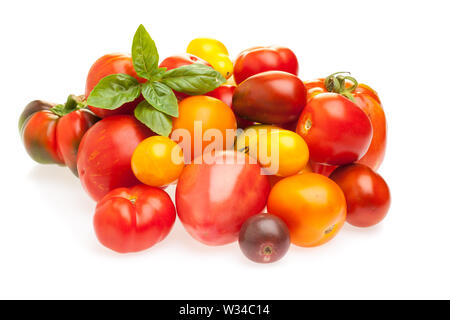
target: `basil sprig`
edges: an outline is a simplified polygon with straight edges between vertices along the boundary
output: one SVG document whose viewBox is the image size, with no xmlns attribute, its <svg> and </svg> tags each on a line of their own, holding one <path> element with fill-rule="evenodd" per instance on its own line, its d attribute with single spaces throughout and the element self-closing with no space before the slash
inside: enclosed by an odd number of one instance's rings
<svg viewBox="0 0 450 320">
<path fill-rule="evenodd" d="M 117 109 L 124 104 L 135 100 L 142 94 L 145 100 L 138 105 L 134 113 L 136 118 L 147 126 L 158 135 L 168 136 L 172 129 L 172 117 L 178 117 L 178 102 L 173 90 L 191 95 L 197 95 L 204 94 L 215 89 L 226 81 L 220 73 L 208 66 L 197 64 L 188 65 L 167 71 L 166 68 L 159 68 L 159 55 L 155 43 L 143 25 L 140 25 L 133 38 L 132 51 L 133 66 L 138 76 L 148 81 L 140 84 L 137 79 L 129 75 L 123 74 L 116 74 L 103 77 L 91 92 L 87 100 L 87 104 L 94 107 L 111 110 Z"/>
</svg>

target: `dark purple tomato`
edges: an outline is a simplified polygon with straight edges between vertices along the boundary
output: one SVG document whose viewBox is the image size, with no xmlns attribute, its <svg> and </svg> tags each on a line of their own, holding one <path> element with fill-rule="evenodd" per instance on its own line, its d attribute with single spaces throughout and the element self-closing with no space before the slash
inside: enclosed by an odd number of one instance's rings
<svg viewBox="0 0 450 320">
<path fill-rule="evenodd" d="M 258 263 L 269 263 L 277 261 L 283 257 L 287 252 L 291 243 L 289 230 L 283 220 L 276 216 L 267 213 L 263 213 L 251 217 L 244 223 L 240 231 L 239 238 L 239 243 L 241 250 L 247 258 Z"/>
</svg>

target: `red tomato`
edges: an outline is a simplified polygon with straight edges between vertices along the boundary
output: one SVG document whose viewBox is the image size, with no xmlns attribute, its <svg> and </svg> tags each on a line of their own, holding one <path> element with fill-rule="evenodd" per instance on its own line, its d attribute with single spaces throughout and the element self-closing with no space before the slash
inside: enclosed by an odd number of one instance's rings
<svg viewBox="0 0 450 320">
<path fill-rule="evenodd" d="M 30 156 L 37 162 L 47 164 L 47 163 L 66 164 L 76 176 L 77 174 L 76 163 L 78 147 L 84 133 L 99 119 L 88 110 L 84 109 L 74 111 L 62 116 L 56 114 L 50 109 L 56 105 L 40 101 L 33 101 L 26 107 L 19 120 L 19 129 L 22 135 L 25 147 Z"/>
<path fill-rule="evenodd" d="M 195 239 L 208 245 L 223 245 L 237 240 L 241 226 L 248 218 L 261 212 L 265 207 L 270 188 L 267 176 L 261 175 L 261 168 L 255 161 L 251 162 L 249 157 L 245 154 L 233 151 L 224 151 L 208 155 L 212 158 L 210 162 L 206 162 L 206 156 L 203 156 L 204 162 L 200 164 L 193 163 L 185 167 L 179 179 L 176 191 L 176 204 L 178 215 L 185 228 Z"/>
<path fill-rule="evenodd" d="M 161 62 L 159 66 L 161 68 L 167 68 L 167 70 L 171 70 L 179 67 L 196 63 L 206 65 L 211 67 L 211 65 L 206 61 L 194 55 L 186 53 L 181 54 L 168 57 Z M 174 92 L 178 100 L 182 100 L 190 95 L 175 91 Z"/>
<path fill-rule="evenodd" d="M 94 200 L 98 201 L 109 192 L 114 189 L 122 187 L 130 187 L 139 183 L 132 170 L 131 165 L 131 160 L 133 152 L 140 142 L 154 133 L 133 117 L 128 115 L 119 115 L 106 118 L 98 122 L 86 132 L 81 142 L 79 149 L 77 164 L 81 182 L 83 186 L 88 193 Z"/>
<path fill-rule="evenodd" d="M 371 122 L 373 130 L 373 136 L 368 150 L 364 156 L 359 160 L 357 162 L 368 166 L 377 171 L 384 158 L 386 148 L 387 130 L 387 126 L 385 114 L 378 95 L 374 90 L 367 85 L 359 83 L 352 94 L 355 100 L 355 102 L 368 116 Z M 318 94 L 327 92 L 324 82 L 325 78 L 304 82 L 308 92 L 308 101 Z M 351 83 L 347 83 L 347 87 L 351 87 Z"/>
<path fill-rule="evenodd" d="M 143 185 L 139 185 L 129 189 L 125 188 L 118 188 L 108 193 L 97 205 L 94 218 L 94 227 L 98 240 L 106 247 L 119 253 L 138 252 L 149 248 L 161 241 L 168 235 L 174 223 L 176 216 L 175 208 L 170 198 L 166 192 L 158 188 Z"/>
<path fill-rule="evenodd" d="M 351 163 L 361 158 L 368 150 L 372 137 L 372 126 L 368 117 L 357 105 L 347 98 L 339 94 L 333 93 L 325 93 L 314 96 L 308 103 L 304 109 L 300 117 L 297 128 L 297 133 L 303 137 L 309 146 L 311 161 L 332 165 L 341 165 Z"/>
<path fill-rule="evenodd" d="M 316 173 L 329 177 L 329 176 L 338 166 L 323 164 L 311 161 L 310 161 L 312 172 Z"/>
<path fill-rule="evenodd" d="M 290 123 L 297 120 L 306 103 L 306 89 L 301 80 L 296 76 L 289 73 L 278 71 L 267 71 L 269 72 L 260 73 L 249 78 L 240 84 L 235 91 L 233 97 L 233 107 L 237 115 L 246 119 L 261 123 L 270 124 L 283 124 Z"/>
<path fill-rule="evenodd" d="M 46 164 L 64 164 L 63 158 L 57 144 L 56 130 L 59 117 L 49 110 L 42 110 L 31 115 L 24 123 L 22 131 L 22 137 L 25 148 L 32 159 L 39 163 Z"/>
<path fill-rule="evenodd" d="M 254 47 L 241 52 L 238 56 L 234 64 L 234 75 L 236 83 L 239 84 L 251 76 L 267 71 L 284 71 L 296 75 L 298 74 L 298 61 L 294 53 L 289 48 L 278 46 L 268 46 L 266 47 Z"/>
<path fill-rule="evenodd" d="M 141 84 L 147 80 L 138 77 L 134 69 L 131 56 L 127 54 L 115 53 L 105 55 L 97 60 L 90 69 L 87 77 L 85 91 L 86 100 L 90 93 L 101 79 L 109 75 L 123 73 L 136 78 Z M 133 101 L 125 104 L 114 110 L 109 110 L 88 106 L 97 116 L 103 118 L 114 115 L 123 114 L 133 114 L 135 108 L 142 100 L 142 96 Z"/>
<path fill-rule="evenodd" d="M 344 192 L 347 204 L 347 222 L 358 227 L 368 227 L 377 224 L 385 218 L 390 206 L 390 192 L 388 186 L 382 177 L 367 166 L 359 164 L 353 164 L 347 166 L 341 167 L 337 169 L 331 174 L 330 178 L 336 182 Z"/>
<path fill-rule="evenodd" d="M 232 85 L 222 85 L 210 92 L 205 94 L 205 95 L 210 96 L 216 98 L 220 100 L 226 104 L 231 108 L 233 109 L 232 104 L 233 95 L 236 88 L 236 86 Z M 236 117 L 237 127 L 238 128 L 244 129 L 255 124 L 255 122 L 241 118 L 235 114 Z"/>
</svg>

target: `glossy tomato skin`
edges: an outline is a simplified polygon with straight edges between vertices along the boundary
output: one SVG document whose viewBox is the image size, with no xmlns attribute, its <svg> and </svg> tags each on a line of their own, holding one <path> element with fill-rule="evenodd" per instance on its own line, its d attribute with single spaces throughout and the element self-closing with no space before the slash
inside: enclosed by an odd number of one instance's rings
<svg viewBox="0 0 450 320">
<path fill-rule="evenodd" d="M 100 119 L 88 110 L 84 109 L 74 111 L 60 118 L 58 122 L 56 131 L 57 145 L 66 166 L 78 177 L 77 164 L 77 157 L 79 145 L 82 138 L 89 128 L 90 128 Z"/>
<path fill-rule="evenodd" d="M 145 79 L 138 77 L 134 69 L 131 56 L 127 54 L 114 53 L 105 55 L 98 59 L 92 66 L 89 71 L 86 82 L 85 93 L 86 100 L 88 98 L 90 93 L 101 79 L 109 75 L 123 73 L 131 76 L 137 79 L 141 83 L 145 82 Z M 123 114 L 133 114 L 135 108 L 143 99 L 140 97 L 133 101 L 125 104 L 119 108 L 112 110 L 108 110 L 89 106 L 90 110 L 99 117 L 103 118 L 114 115 Z"/>
<path fill-rule="evenodd" d="M 233 107 L 237 115 L 243 118 L 260 123 L 275 124 L 284 124 L 292 122 L 298 118 L 306 104 L 306 89 L 301 80 L 296 76 L 289 73 L 278 71 L 267 71 L 269 72 L 260 73 L 249 78 L 240 84 L 235 91 L 233 97 Z"/>
<path fill-rule="evenodd" d="M 329 177 L 330 175 L 338 166 L 324 164 L 310 161 L 312 172 L 316 173 Z"/>
<path fill-rule="evenodd" d="M 373 132 L 371 123 L 368 117 L 355 103 L 341 95 L 334 93 L 322 93 L 312 98 L 307 104 L 300 117 L 297 127 L 297 133 L 303 137 L 309 146 L 311 160 L 315 162 L 332 165 L 343 165 L 359 160 L 368 150 L 372 137 Z"/>
<path fill-rule="evenodd" d="M 337 184 L 328 178 L 315 173 L 305 173 L 285 178 L 275 184 L 271 191 L 268 199 L 267 208 L 268 212 L 281 218 L 287 225 L 289 229 L 292 243 L 298 246 L 307 247 L 312 247 L 321 245 L 331 240 L 339 231 L 345 222 L 346 214 L 346 206 L 345 197 L 342 191 Z"/>
<path fill-rule="evenodd" d="M 359 106 L 367 115 L 371 122 L 373 130 L 373 136 L 369 148 L 364 156 L 356 162 L 369 166 L 374 170 L 378 169 L 383 161 L 385 155 L 387 136 L 387 123 L 385 114 L 379 97 L 377 92 L 367 85 L 360 83 L 352 94 L 355 100 L 355 104 Z M 325 88 L 323 77 L 315 80 L 308 81 L 304 82 L 308 92 L 308 101 L 317 95 L 328 91 Z"/>
<path fill-rule="evenodd" d="M 205 94 L 207 96 L 213 97 L 218 99 L 220 100 L 229 106 L 233 111 L 234 112 L 232 103 L 234 91 L 235 91 L 236 87 L 235 85 L 222 85 L 210 92 Z M 245 129 L 246 128 L 255 124 L 255 122 L 245 119 L 240 117 L 235 114 L 237 124 L 237 128 Z"/>
<path fill-rule="evenodd" d="M 343 191 L 346 198 L 347 206 L 347 222 L 358 227 L 369 227 L 377 224 L 385 218 L 389 209 L 391 200 L 389 188 L 387 184 L 381 176 L 365 165 L 359 164 L 353 164 L 347 166 L 341 167 L 337 169 L 331 174 L 330 178 L 336 182 Z"/>
<path fill-rule="evenodd" d="M 24 122 L 22 130 L 22 139 L 26 150 L 32 159 L 41 164 L 57 164 L 64 165 L 64 160 L 58 147 L 57 138 L 57 125 L 60 117 L 49 110 L 43 110 L 35 113 L 28 117 L 26 121 Z"/>
<path fill-rule="evenodd" d="M 279 46 L 268 46 L 264 47 L 254 47 L 241 52 L 238 56 L 234 64 L 234 75 L 236 83 L 239 84 L 248 78 L 256 74 L 268 71 L 284 71 L 296 75 L 298 74 L 298 61 L 293 51 L 288 48 Z"/>
<path fill-rule="evenodd" d="M 167 70 L 171 70 L 179 67 L 196 63 L 196 64 L 200 64 L 205 65 L 212 67 L 208 62 L 194 55 L 187 53 L 183 53 L 181 54 L 175 55 L 168 57 L 161 62 L 159 66 L 161 68 L 167 68 Z M 175 94 L 178 100 L 182 100 L 185 98 L 189 97 L 189 95 L 181 92 L 174 91 Z"/>
<path fill-rule="evenodd" d="M 199 164 L 194 163 L 186 166 L 179 179 L 176 191 L 176 204 L 178 215 L 186 230 L 197 240 L 208 245 L 222 245 L 236 241 L 242 224 L 250 217 L 259 213 L 264 209 L 270 188 L 267 176 L 261 175 L 261 168 L 255 161 L 251 161 L 247 155 L 229 150 L 210 154 L 212 161 Z"/>
<path fill-rule="evenodd" d="M 105 118 L 98 122 L 87 131 L 80 144 L 77 161 L 77 167 L 80 179 L 83 186 L 88 193 L 94 200 L 98 201 L 109 192 L 114 189 L 122 187 L 130 187 L 139 184 L 139 182 L 133 173 L 131 167 L 131 160 L 133 152 L 140 142 L 154 133 L 133 117 L 128 115 L 118 115 Z"/>
<path fill-rule="evenodd" d="M 138 252 L 149 248 L 161 241 L 167 236 L 171 229 L 176 218 L 176 213 L 175 208 L 170 198 L 166 192 L 158 188 L 142 185 L 138 185 L 131 188 L 119 188 L 111 191 L 97 204 L 94 219 L 94 227 L 98 240 L 106 247 L 119 253 Z"/>
<path fill-rule="evenodd" d="M 24 109 L 19 118 L 18 127 L 19 127 L 19 131 L 21 134 L 25 123 L 28 118 L 34 114 L 39 111 L 45 110 L 49 110 L 57 104 L 41 100 L 35 100 L 27 104 L 27 105 Z"/>
</svg>

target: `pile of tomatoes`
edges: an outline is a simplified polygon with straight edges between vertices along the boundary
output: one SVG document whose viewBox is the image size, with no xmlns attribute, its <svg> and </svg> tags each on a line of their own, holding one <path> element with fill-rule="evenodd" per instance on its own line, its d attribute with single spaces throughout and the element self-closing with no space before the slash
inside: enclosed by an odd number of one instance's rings
<svg viewBox="0 0 450 320">
<path fill-rule="evenodd" d="M 165 72 L 186 66 L 199 64 L 215 70 L 223 81 L 213 90 L 200 95 L 187 93 L 188 84 L 178 90 L 171 86 L 178 101 L 178 116 L 170 117 L 171 128 L 169 136 L 159 135 L 135 117 L 135 109 L 145 100 L 142 95 L 131 101 L 124 101 L 117 109 L 89 105 L 87 98 L 103 78 L 117 74 L 130 76 L 143 85 L 147 81 L 136 73 L 137 63 L 128 54 L 108 54 L 97 60 L 88 72 L 85 95 L 80 97 L 70 96 L 65 104 L 57 105 L 42 101 L 32 101 L 20 116 L 19 128 L 26 149 L 31 157 L 39 163 L 65 164 L 78 176 L 86 192 L 98 203 L 94 215 L 94 227 L 98 240 L 106 247 L 120 253 L 135 252 L 150 248 L 168 235 L 177 216 L 189 234 L 195 239 L 207 245 L 222 245 L 238 241 L 242 252 L 251 260 L 264 263 L 276 261 L 285 255 L 291 243 L 303 247 L 312 247 L 326 243 L 338 234 L 345 221 L 357 227 L 368 227 L 379 223 L 387 214 L 390 203 L 389 187 L 376 171 L 383 161 L 386 145 L 386 118 L 377 92 L 342 71 L 313 81 L 302 81 L 298 76 L 298 59 L 291 49 L 278 46 L 254 47 L 241 52 L 233 62 L 225 46 L 215 39 L 199 38 L 190 42 L 185 53 L 166 58 L 155 67 Z M 175 205 L 164 189 L 176 183 Z M 202 83 L 201 75 L 195 75 L 197 83 Z"/>
</svg>

